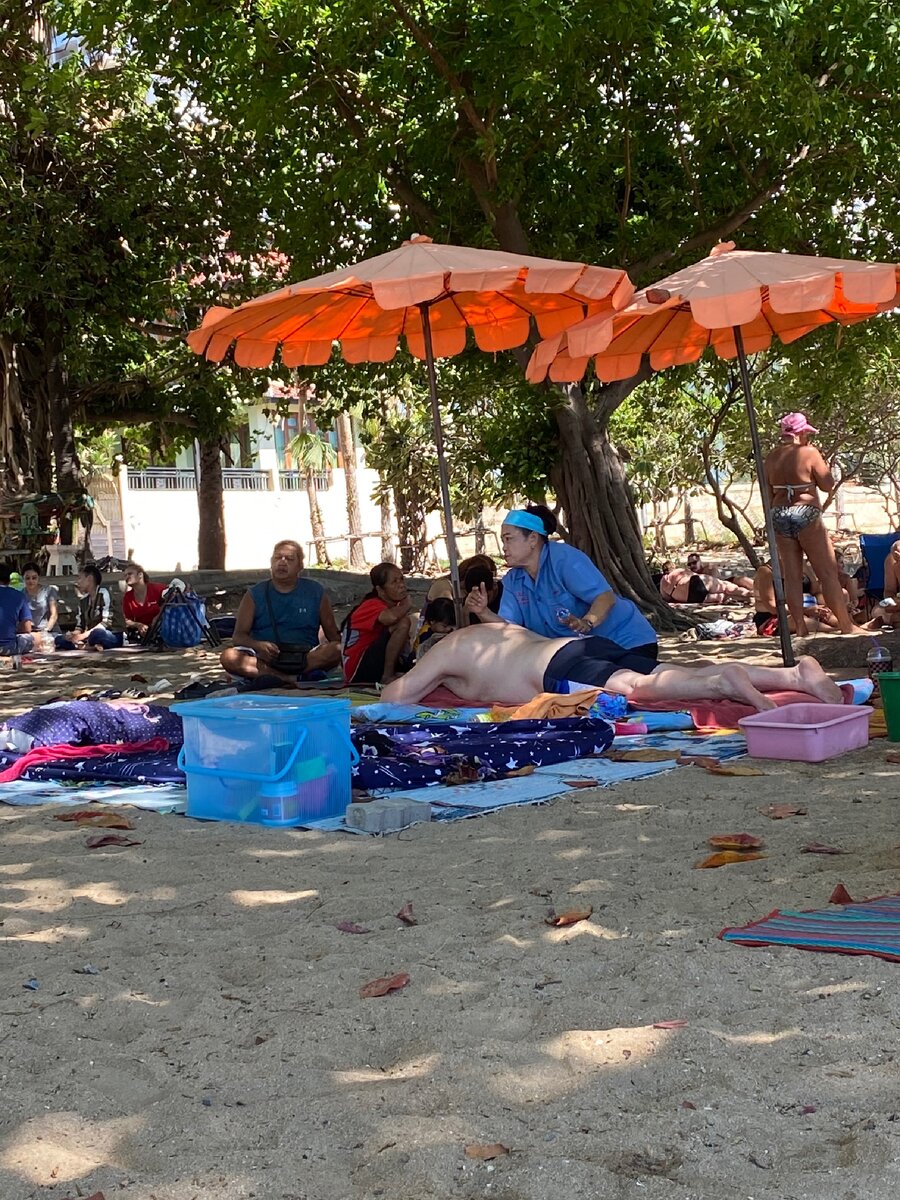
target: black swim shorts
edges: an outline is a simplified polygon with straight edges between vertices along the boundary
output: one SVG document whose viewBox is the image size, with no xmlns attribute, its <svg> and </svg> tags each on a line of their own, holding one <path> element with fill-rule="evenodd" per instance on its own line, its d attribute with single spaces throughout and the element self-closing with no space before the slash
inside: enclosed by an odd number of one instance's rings
<svg viewBox="0 0 900 1200">
<path fill-rule="evenodd" d="M 698 574 L 693 574 L 688 582 L 687 602 L 691 603 L 702 604 L 707 598 L 710 593 L 702 579 Z"/>
<path fill-rule="evenodd" d="M 641 652 L 642 648 L 627 649 L 608 639 L 593 635 L 568 642 L 554 655 L 546 669 L 543 682 L 544 691 L 555 692 L 562 681 L 572 681 L 592 687 L 604 687 L 612 674 L 620 670 L 630 670 L 640 674 L 649 675 L 659 666 L 655 658 Z"/>
</svg>

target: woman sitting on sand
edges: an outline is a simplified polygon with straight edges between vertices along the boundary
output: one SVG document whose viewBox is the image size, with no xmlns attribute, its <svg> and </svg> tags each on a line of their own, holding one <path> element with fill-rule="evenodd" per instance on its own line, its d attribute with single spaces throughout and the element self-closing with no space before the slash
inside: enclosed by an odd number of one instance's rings
<svg viewBox="0 0 900 1200">
<path fill-rule="evenodd" d="M 87 564 L 77 577 L 76 586 L 79 596 L 75 630 L 67 636 L 61 634 L 55 638 L 56 650 L 70 651 L 83 648 L 98 651 L 123 647 L 124 641 L 124 619 L 119 608 L 115 604 L 110 590 L 104 587 L 101 572 L 92 564 Z"/>
<path fill-rule="evenodd" d="M 48 584 L 41 584 L 39 566 L 34 562 L 29 562 L 24 565 L 22 573 L 25 589 L 25 595 L 31 609 L 33 632 L 50 632 L 56 630 L 58 615 L 58 590 L 56 586 Z"/>
<path fill-rule="evenodd" d="M 388 683 L 397 675 L 399 669 L 409 665 L 408 653 L 411 629 L 411 605 L 402 571 L 392 563 L 380 563 L 370 571 L 371 590 L 346 618 L 343 627 L 342 651 L 344 678 L 347 683 L 365 684 Z"/>
<path fill-rule="evenodd" d="M 141 566 L 132 563 L 127 566 L 124 573 L 126 588 L 123 598 L 123 613 L 128 634 L 139 640 L 145 636 L 161 610 L 161 602 L 165 589 L 164 585 L 151 582 L 146 572 Z"/>
</svg>

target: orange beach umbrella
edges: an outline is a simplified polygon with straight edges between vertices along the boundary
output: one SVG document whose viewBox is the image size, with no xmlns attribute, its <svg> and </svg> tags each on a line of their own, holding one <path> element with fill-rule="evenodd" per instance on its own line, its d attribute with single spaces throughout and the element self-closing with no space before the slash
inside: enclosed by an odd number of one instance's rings
<svg viewBox="0 0 900 1200">
<path fill-rule="evenodd" d="M 590 316 L 607 314 L 629 303 L 634 289 L 623 270 L 467 247 L 437 244 L 420 236 L 383 255 L 278 290 L 233 309 L 211 308 L 199 328 L 187 336 L 191 349 L 212 361 L 220 361 L 232 350 L 236 365 L 258 368 L 270 366 L 277 350 L 285 367 L 305 367 L 326 364 L 337 343 L 347 362 L 385 362 L 393 358 L 402 337 L 413 356 L 426 360 L 454 593 L 459 597 L 458 566 L 434 365 L 434 359 L 462 353 L 470 328 L 479 349 L 493 352 L 521 346 L 530 338 L 533 320 L 541 337 L 549 337 Z"/>
<path fill-rule="evenodd" d="M 763 460 L 745 355 L 768 348 L 774 337 L 787 344 L 832 321 L 848 326 L 900 304 L 900 269 L 894 264 L 739 250 L 730 242 L 716 246 L 708 257 L 637 293 L 630 304 L 620 312 L 595 315 L 544 340 L 533 352 L 527 371 L 529 381 L 573 382 L 582 378 L 592 359 L 596 376 L 605 383 L 631 378 L 638 372 L 645 354 L 654 370 L 695 362 L 709 346 L 722 358 L 738 358 L 760 486 L 780 620 L 782 651 L 786 665 L 794 662 L 787 626 L 782 582 L 768 495 L 764 480 Z"/>
</svg>

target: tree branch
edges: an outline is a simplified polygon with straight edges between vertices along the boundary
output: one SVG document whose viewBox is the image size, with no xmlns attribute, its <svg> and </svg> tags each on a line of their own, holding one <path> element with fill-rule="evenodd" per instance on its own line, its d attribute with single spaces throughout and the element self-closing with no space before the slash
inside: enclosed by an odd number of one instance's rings
<svg viewBox="0 0 900 1200">
<path fill-rule="evenodd" d="M 809 157 L 809 145 L 804 145 L 789 161 L 778 176 L 727 217 L 711 227 L 689 238 L 675 249 L 663 251 L 644 260 L 626 264 L 627 268 L 633 276 L 652 270 L 681 255 L 700 248 L 709 248 L 726 238 L 742 226 L 763 207 L 784 185 L 797 166 Z"/>
<path fill-rule="evenodd" d="M 389 0 L 414 40 L 425 50 L 437 69 L 439 75 L 450 88 L 454 95 L 461 111 L 477 135 L 486 139 L 490 137 L 490 130 L 477 112 L 461 80 L 452 69 L 425 28 L 416 22 L 400 0 Z"/>
</svg>

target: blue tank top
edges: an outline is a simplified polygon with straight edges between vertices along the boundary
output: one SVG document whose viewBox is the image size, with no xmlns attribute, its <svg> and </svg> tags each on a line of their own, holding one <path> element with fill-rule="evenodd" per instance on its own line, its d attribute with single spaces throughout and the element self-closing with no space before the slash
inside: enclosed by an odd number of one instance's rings
<svg viewBox="0 0 900 1200">
<path fill-rule="evenodd" d="M 254 602 L 255 610 L 252 632 L 253 639 L 314 647 L 319 643 L 320 608 L 324 590 L 320 583 L 301 577 L 289 593 L 279 592 L 269 580 L 254 584 L 249 590 Z M 270 615 L 270 605 L 277 627 L 277 634 Z"/>
</svg>

